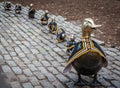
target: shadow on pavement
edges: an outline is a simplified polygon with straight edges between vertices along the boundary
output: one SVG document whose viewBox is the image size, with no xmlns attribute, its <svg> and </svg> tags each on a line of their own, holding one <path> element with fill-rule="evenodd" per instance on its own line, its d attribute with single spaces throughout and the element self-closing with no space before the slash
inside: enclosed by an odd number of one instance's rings
<svg viewBox="0 0 120 88">
<path fill-rule="evenodd" d="M 10 88 L 10 86 L 6 81 L 6 77 L 4 76 L 2 71 L 0 67 L 0 88 Z"/>
</svg>

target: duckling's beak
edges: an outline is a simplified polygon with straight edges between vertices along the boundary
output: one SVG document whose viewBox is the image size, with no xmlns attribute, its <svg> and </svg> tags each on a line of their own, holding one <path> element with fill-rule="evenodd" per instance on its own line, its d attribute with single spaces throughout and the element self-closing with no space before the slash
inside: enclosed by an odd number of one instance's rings
<svg viewBox="0 0 120 88">
<path fill-rule="evenodd" d="M 96 30 L 96 28 L 91 28 L 92 30 Z"/>
</svg>

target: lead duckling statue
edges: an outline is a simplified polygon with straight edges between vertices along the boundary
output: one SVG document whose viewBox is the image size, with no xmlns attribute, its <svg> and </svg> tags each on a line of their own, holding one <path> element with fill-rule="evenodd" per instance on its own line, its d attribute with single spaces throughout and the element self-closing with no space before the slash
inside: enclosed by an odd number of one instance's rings
<svg viewBox="0 0 120 88">
<path fill-rule="evenodd" d="M 66 32 L 61 28 L 57 28 L 56 34 L 57 38 L 56 38 L 58 43 L 65 41 L 66 36 Z"/>
<path fill-rule="evenodd" d="M 48 18 L 49 20 L 48 14 L 48 10 L 46 10 L 44 15 L 42 15 L 40 19 L 41 21 L 42 26 L 43 25 L 47 25 L 48 23 Z"/>
<path fill-rule="evenodd" d="M 21 4 L 16 4 L 15 7 L 15 12 L 16 14 L 20 14 L 22 9 L 22 8 Z"/>
<path fill-rule="evenodd" d="M 11 5 L 12 7 L 11 2 L 4 2 L 4 9 L 9 11 L 10 9 L 11 11 Z"/>
<path fill-rule="evenodd" d="M 28 13 L 28 17 L 30 18 L 34 18 L 34 17 L 36 10 L 34 8 L 33 4 L 30 4 L 29 12 Z"/>
<path fill-rule="evenodd" d="M 90 76 L 92 75 L 93 76 L 93 80 L 91 84 L 90 82 L 90 86 L 96 86 L 97 82 L 98 82 L 97 79 L 97 74 L 99 70 L 103 67 L 106 67 L 108 63 L 106 59 L 106 55 L 105 54 L 101 48 L 96 42 L 91 39 L 91 32 L 95 30 L 96 28 L 102 26 L 100 25 L 95 25 L 93 19 L 89 18 L 86 18 L 83 23 L 82 34 L 82 40 L 75 45 L 74 49 L 71 54 L 69 58 L 67 59 L 69 59 L 65 68 L 63 72 L 65 73 L 65 72 L 69 71 L 72 67 L 73 66 L 77 72 L 78 76 L 78 81 L 74 84 L 79 84 L 81 86 L 88 85 L 88 82 L 86 85 L 86 83 L 81 77 L 81 75 Z"/>
<path fill-rule="evenodd" d="M 69 54 L 71 53 L 74 48 L 76 44 L 75 37 L 73 34 L 70 38 L 69 42 L 68 40 L 67 42 L 66 49 L 67 47 L 66 53 Z"/>
<path fill-rule="evenodd" d="M 55 34 L 55 33 L 57 29 L 57 23 L 55 22 L 55 18 L 52 18 L 52 20 L 48 25 L 49 31 L 50 33 Z"/>
</svg>

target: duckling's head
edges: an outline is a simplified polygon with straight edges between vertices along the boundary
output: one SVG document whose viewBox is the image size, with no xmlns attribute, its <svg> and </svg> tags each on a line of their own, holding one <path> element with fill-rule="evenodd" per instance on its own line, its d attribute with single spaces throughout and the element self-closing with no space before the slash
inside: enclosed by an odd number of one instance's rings
<svg viewBox="0 0 120 88">
<path fill-rule="evenodd" d="M 7 4 L 11 4 L 11 2 L 7 2 Z"/>
<path fill-rule="evenodd" d="M 55 18 L 52 18 L 52 22 L 55 22 Z"/>
<path fill-rule="evenodd" d="M 91 32 L 95 30 L 96 30 L 97 27 L 101 27 L 101 25 L 96 25 L 93 20 L 92 18 L 85 18 L 85 19 L 82 26 L 83 37 L 88 36 L 90 37 L 91 36 Z"/>
<path fill-rule="evenodd" d="M 31 2 L 30 7 L 33 7 L 33 4 Z"/>
<path fill-rule="evenodd" d="M 73 34 L 70 38 L 71 41 L 74 41 L 75 40 L 75 36 Z"/>
<path fill-rule="evenodd" d="M 45 13 L 48 14 L 48 10 L 45 10 Z"/>
<path fill-rule="evenodd" d="M 11 2 L 8 1 L 3 4 L 7 5 L 11 5 Z"/>
<path fill-rule="evenodd" d="M 17 3 L 16 6 L 20 6 L 22 5 Z"/>
<path fill-rule="evenodd" d="M 65 37 L 65 34 L 62 34 L 62 37 Z"/>
<path fill-rule="evenodd" d="M 22 4 L 19 4 L 19 6 L 22 6 Z"/>
</svg>

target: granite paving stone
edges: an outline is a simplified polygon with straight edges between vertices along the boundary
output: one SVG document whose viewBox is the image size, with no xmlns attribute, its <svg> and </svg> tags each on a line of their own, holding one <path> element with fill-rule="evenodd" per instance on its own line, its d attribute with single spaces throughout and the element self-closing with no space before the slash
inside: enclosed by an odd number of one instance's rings
<svg viewBox="0 0 120 88">
<path fill-rule="evenodd" d="M 52 62 L 52 66 L 56 67 L 59 66 L 61 66 L 59 65 L 61 64 L 56 61 L 52 61 L 51 64 Z"/>
<path fill-rule="evenodd" d="M 28 68 L 29 67 L 31 71 L 34 71 L 32 72 L 39 70 L 32 64 L 28 64 Z"/>
<path fill-rule="evenodd" d="M 117 88 L 119 88 L 120 86 L 120 82 L 118 81 L 112 81 L 112 84 Z"/>
<path fill-rule="evenodd" d="M 119 75 L 120 77 L 120 71 L 118 70 L 114 70 L 111 72 L 115 72 L 114 73 Z"/>
<path fill-rule="evenodd" d="M 44 60 L 45 58 L 42 54 L 38 54 L 36 55 L 38 59 L 39 60 Z"/>
<path fill-rule="evenodd" d="M 12 88 L 22 88 L 19 82 L 15 81 L 16 82 L 11 82 L 11 84 Z"/>
<path fill-rule="evenodd" d="M 15 50 L 18 54 L 22 52 L 20 48 L 18 47 L 14 47 Z"/>
<path fill-rule="evenodd" d="M 26 64 L 30 64 L 31 62 L 28 58 L 24 57 L 26 58 L 21 58 L 24 62 Z"/>
<path fill-rule="evenodd" d="M 61 58 L 61 57 L 57 55 L 57 56 L 54 57 L 59 63 L 64 62 L 63 58 Z"/>
<path fill-rule="evenodd" d="M 38 67 L 38 69 L 42 72 L 40 73 L 47 74 L 48 73 L 47 69 L 44 67 Z"/>
<path fill-rule="evenodd" d="M 34 54 L 38 54 L 39 52 L 39 51 L 35 49 L 31 49 L 32 53 Z"/>
<path fill-rule="evenodd" d="M 32 84 L 29 82 L 21 84 L 23 85 L 23 88 L 33 88 Z"/>
<path fill-rule="evenodd" d="M 29 62 L 30 61 L 36 60 L 36 58 L 34 54 L 32 53 L 28 54 L 26 54 L 28 58 Z"/>
<path fill-rule="evenodd" d="M 32 76 L 34 77 L 28 77 L 28 78 L 32 84 L 34 86 L 39 85 L 39 81 L 36 77 Z"/>
<path fill-rule="evenodd" d="M 3 56 L 1 54 L 0 56 L 0 60 L 3 60 Z"/>
<path fill-rule="evenodd" d="M 8 54 L 8 52 L 4 49 L 2 49 L 0 50 L 3 55 L 6 54 Z"/>
<path fill-rule="evenodd" d="M 111 86 L 111 84 L 104 79 L 100 79 L 99 82 L 102 83 L 103 86 Z"/>
<path fill-rule="evenodd" d="M 18 53 L 18 55 L 20 58 L 24 58 L 25 56 L 26 55 L 22 52 Z"/>
<path fill-rule="evenodd" d="M 117 75 L 117 74 L 113 74 L 111 75 L 115 80 L 120 81 L 120 76 Z"/>
<path fill-rule="evenodd" d="M 47 61 L 41 61 L 41 62 L 45 68 L 46 67 L 51 66 L 51 64 Z M 48 56 L 48 58 L 49 58 L 49 57 Z"/>
<path fill-rule="evenodd" d="M 38 61 L 32 61 L 33 65 L 37 67 L 39 67 L 43 65 Z"/>
<path fill-rule="evenodd" d="M 107 54 L 114 57 L 118 55 L 117 54 L 113 52 L 109 51 L 106 51 L 106 55 Z"/>
<path fill-rule="evenodd" d="M 42 88 L 42 86 L 36 86 L 33 88 Z"/>
<path fill-rule="evenodd" d="M 120 57 L 120 52 L 116 52 L 118 56 L 119 55 Z"/>
<path fill-rule="evenodd" d="M 119 68 L 120 62 L 116 61 L 113 61 L 114 65 L 117 65 L 116 67 L 116 69 L 118 65 Z"/>
<path fill-rule="evenodd" d="M 5 48 L 8 50 L 6 51 L 11 52 L 15 50 L 10 46 L 9 46 Z"/>
<path fill-rule="evenodd" d="M 9 46 L 8 42 L 3 38 L 1 38 L 1 42 L 3 46 Z"/>
<path fill-rule="evenodd" d="M 64 76 L 65 75 L 59 74 L 55 76 L 63 83 L 68 82 L 70 80 Z"/>
<path fill-rule="evenodd" d="M 33 73 L 39 80 L 44 79 L 45 79 L 45 75 L 42 73 L 38 71 Z"/>
<path fill-rule="evenodd" d="M 53 75 L 60 73 L 53 67 L 49 67 L 47 68 L 51 73 L 55 74 Z"/>
<path fill-rule="evenodd" d="M 30 50 L 28 49 L 23 49 L 23 51 L 25 54 L 29 54 L 30 52 Z"/>
<path fill-rule="evenodd" d="M 52 51 L 48 53 L 52 56 L 55 57 L 58 55 L 54 52 Z"/>
<path fill-rule="evenodd" d="M 14 61 L 5 61 L 9 64 L 8 65 L 12 67 L 13 66 L 17 66 Z"/>
<path fill-rule="evenodd" d="M 62 73 L 63 73 L 63 71 L 64 67 L 60 66 L 57 66 L 56 69 Z M 72 71 L 72 70 L 71 69 L 71 71 Z"/>
<path fill-rule="evenodd" d="M 46 80 L 40 80 L 41 85 L 42 83 L 43 88 L 55 88 L 51 83 Z"/>
<path fill-rule="evenodd" d="M 11 60 L 11 59 L 10 55 L 4 55 L 4 58 L 7 62 L 7 60 Z"/>
<path fill-rule="evenodd" d="M 50 73 L 47 73 L 46 75 L 49 81 L 51 82 L 56 81 L 56 77 Z"/>
<path fill-rule="evenodd" d="M 24 75 L 19 75 L 17 76 L 20 82 L 27 82 L 28 80 L 28 78 Z"/>
<path fill-rule="evenodd" d="M 19 57 L 15 56 L 16 57 L 12 57 L 14 61 L 15 63 L 16 61 L 16 63 L 21 61 L 21 59 Z"/>
<path fill-rule="evenodd" d="M 68 77 L 75 81 L 76 81 L 76 79 L 78 76 L 77 75 L 73 73 L 70 73 L 66 75 L 68 76 Z"/>
<path fill-rule="evenodd" d="M 116 56 L 115 59 L 119 61 L 120 61 L 120 56 Z"/>
<path fill-rule="evenodd" d="M 18 74 L 22 74 L 22 70 L 18 67 L 12 67 L 13 72 L 18 75 Z"/>
<path fill-rule="evenodd" d="M 2 65 L 2 68 L 3 72 L 8 73 L 6 72 L 11 72 L 11 68 L 7 65 Z"/>
<path fill-rule="evenodd" d="M 9 72 L 5 73 L 6 76 L 10 82 L 15 81 L 19 80 L 18 79 L 15 74 L 11 71 L 12 72 Z"/>
<path fill-rule="evenodd" d="M 24 69 L 23 71 L 26 76 L 32 76 L 33 75 L 31 71 L 28 69 Z"/>
<path fill-rule="evenodd" d="M 45 55 L 45 59 L 50 60 L 48 61 L 53 61 L 55 59 L 53 57 L 48 54 L 49 55 Z"/>
<path fill-rule="evenodd" d="M 65 88 L 67 87 L 63 86 L 63 84 L 57 81 L 56 81 L 52 83 L 54 84 L 53 85 L 57 88 Z"/>
<path fill-rule="evenodd" d="M 118 52 L 120 51 L 115 48 L 106 48 L 109 50 L 113 52 Z"/>
<path fill-rule="evenodd" d="M 17 55 L 16 52 L 10 52 L 10 55 L 13 57 Z"/>
</svg>

